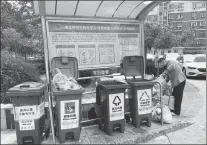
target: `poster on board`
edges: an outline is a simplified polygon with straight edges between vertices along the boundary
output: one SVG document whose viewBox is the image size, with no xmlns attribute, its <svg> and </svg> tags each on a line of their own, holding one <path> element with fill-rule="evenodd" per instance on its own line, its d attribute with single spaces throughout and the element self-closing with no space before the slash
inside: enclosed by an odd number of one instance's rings
<svg viewBox="0 0 207 145">
<path fill-rule="evenodd" d="M 137 94 L 138 112 L 139 115 L 147 114 L 152 112 L 152 103 L 151 105 L 152 97 L 152 90 L 150 89 L 144 89 L 140 90 L 137 90 Z"/>
<path fill-rule="evenodd" d="M 116 94 L 109 94 L 109 115 L 110 121 L 112 121 L 124 119 L 124 93 L 118 93 Z"/>
<path fill-rule="evenodd" d="M 34 120 L 30 119 L 25 119 L 23 120 L 19 120 L 19 126 L 20 130 L 23 130 L 21 131 L 26 130 L 35 130 L 35 125 Z"/>
<path fill-rule="evenodd" d="M 78 128 L 79 126 L 79 102 L 80 104 L 79 100 L 68 100 L 66 101 L 62 101 L 60 102 L 61 108 L 61 129 L 65 129 Z"/>
<path fill-rule="evenodd" d="M 53 57 L 63 56 L 76 57 L 78 61 L 78 65 L 79 69 L 85 69 L 116 66 L 119 66 L 121 61 L 124 56 L 133 55 L 140 55 L 141 51 L 140 25 L 139 23 L 121 23 L 105 22 L 73 21 L 66 21 L 58 22 L 54 20 L 47 20 L 48 41 L 49 57 L 51 62 Z"/>
</svg>

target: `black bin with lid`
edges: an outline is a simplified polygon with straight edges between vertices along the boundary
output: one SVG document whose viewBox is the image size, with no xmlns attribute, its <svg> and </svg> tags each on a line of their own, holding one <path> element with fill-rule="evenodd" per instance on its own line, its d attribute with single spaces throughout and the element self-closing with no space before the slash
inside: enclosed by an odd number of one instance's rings
<svg viewBox="0 0 207 145">
<path fill-rule="evenodd" d="M 53 89 L 53 94 L 55 97 L 56 104 L 55 109 L 55 115 L 54 117 L 57 124 L 56 129 L 56 135 L 60 143 L 67 141 L 65 140 L 71 138 L 75 140 L 79 140 L 80 136 L 81 128 L 81 98 L 82 94 L 84 91 L 84 89 L 76 90 L 56 91 L 58 90 Z M 74 77 L 76 80 L 78 77 L 78 63 L 76 58 L 72 57 L 55 57 L 52 59 L 51 66 L 53 72 L 57 67 L 61 72 L 61 73 L 65 75 L 69 78 L 70 77 Z"/>
<path fill-rule="evenodd" d="M 26 82 L 15 86 L 14 87 L 9 89 L 6 95 L 10 97 L 12 101 L 14 108 L 15 126 L 16 130 L 17 142 L 19 144 L 41 144 L 41 142 L 43 138 L 43 134 L 45 123 L 45 115 L 44 111 L 45 99 L 44 100 L 45 85 L 41 83 L 33 82 Z"/>
<path fill-rule="evenodd" d="M 130 85 L 131 89 L 132 97 L 130 103 L 131 101 L 131 112 L 132 124 L 135 125 L 136 129 L 140 127 L 142 122 L 145 121 L 146 121 L 148 126 L 150 127 L 151 126 L 152 114 L 152 89 L 154 85 L 154 83 L 153 81 L 145 80 L 144 77 L 144 60 L 142 56 L 125 56 L 123 59 L 123 66 L 125 78 L 127 83 Z"/>
<path fill-rule="evenodd" d="M 124 118 L 125 112 L 125 91 L 128 86 L 128 84 L 114 80 L 106 80 L 104 81 L 100 81 L 97 87 L 96 98 L 97 98 L 96 103 L 102 107 L 99 108 L 101 108 L 103 116 L 103 120 L 104 130 L 108 135 L 112 135 L 112 132 L 116 129 L 118 128 L 122 134 L 125 130 L 125 116 Z M 103 126 L 102 125 L 102 122 L 99 122 L 99 127 Z"/>
</svg>

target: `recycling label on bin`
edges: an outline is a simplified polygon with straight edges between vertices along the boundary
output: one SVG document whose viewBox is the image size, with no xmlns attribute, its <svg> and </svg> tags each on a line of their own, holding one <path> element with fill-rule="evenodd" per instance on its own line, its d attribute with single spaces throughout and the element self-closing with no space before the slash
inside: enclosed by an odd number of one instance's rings
<svg viewBox="0 0 207 145">
<path fill-rule="evenodd" d="M 60 104 L 61 110 L 60 108 L 61 118 L 61 129 L 65 129 L 78 128 L 79 126 L 79 100 L 68 100 L 66 101 L 61 101 Z"/>
<path fill-rule="evenodd" d="M 152 112 L 151 99 L 152 97 L 151 96 L 152 94 L 151 89 L 144 89 L 142 90 L 137 90 L 137 94 L 138 108 L 138 113 L 139 115 L 151 113 Z"/>
<path fill-rule="evenodd" d="M 15 120 L 32 119 L 34 119 L 38 118 L 37 113 L 37 106 L 35 105 L 31 105 L 33 106 L 25 106 L 15 107 Z"/>
<path fill-rule="evenodd" d="M 30 119 L 27 119 L 23 120 L 19 120 L 19 126 L 20 130 L 35 130 L 35 125 L 34 120 Z"/>
<path fill-rule="evenodd" d="M 109 109 L 110 121 L 112 121 L 124 119 L 124 93 L 119 93 L 117 94 L 109 94 Z"/>
</svg>

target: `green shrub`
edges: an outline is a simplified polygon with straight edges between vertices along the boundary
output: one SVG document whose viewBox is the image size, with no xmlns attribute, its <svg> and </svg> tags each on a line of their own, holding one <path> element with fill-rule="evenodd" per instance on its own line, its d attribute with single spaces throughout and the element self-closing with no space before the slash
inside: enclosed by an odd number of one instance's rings
<svg viewBox="0 0 207 145">
<path fill-rule="evenodd" d="M 39 75 L 39 71 L 38 70 L 35 66 L 30 63 L 26 63 L 14 57 L 6 51 L 2 51 L 1 54 L 1 103 L 10 103 L 10 98 L 7 98 L 6 96 L 6 92 L 12 87 L 21 83 L 31 81 L 37 82 L 40 81 Z"/>
</svg>

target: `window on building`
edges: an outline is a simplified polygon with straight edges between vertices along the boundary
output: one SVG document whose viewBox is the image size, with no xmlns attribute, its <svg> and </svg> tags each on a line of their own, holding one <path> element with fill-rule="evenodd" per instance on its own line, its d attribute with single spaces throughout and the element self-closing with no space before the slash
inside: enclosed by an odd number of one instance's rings
<svg viewBox="0 0 207 145">
<path fill-rule="evenodd" d="M 174 8 L 174 4 L 170 4 L 169 7 L 170 10 L 173 10 Z"/>
<path fill-rule="evenodd" d="M 192 36 L 196 36 L 196 31 L 194 31 L 196 30 L 192 31 Z"/>
<path fill-rule="evenodd" d="M 178 9 L 183 9 L 184 7 L 184 3 L 178 3 Z"/>
<path fill-rule="evenodd" d="M 205 31 L 201 30 L 199 33 L 200 38 L 201 37 L 205 37 Z"/>
<path fill-rule="evenodd" d="M 200 21 L 200 26 L 205 26 L 206 25 L 206 21 L 204 20 L 202 21 Z"/>
<path fill-rule="evenodd" d="M 182 13 L 178 13 L 180 14 L 177 14 L 177 19 L 182 19 L 183 18 L 183 14 Z"/>
<path fill-rule="evenodd" d="M 206 17 L 206 13 L 201 13 L 201 18 L 205 18 Z"/>
<path fill-rule="evenodd" d="M 191 27 L 195 27 L 197 23 L 195 22 L 191 22 Z"/>
<path fill-rule="evenodd" d="M 177 27 L 182 27 L 182 23 L 177 23 Z"/>
<path fill-rule="evenodd" d="M 204 2 L 202 2 L 202 7 L 206 7 L 206 3 Z"/>
<path fill-rule="evenodd" d="M 206 7 L 206 3 L 204 2 L 197 2 L 193 3 L 193 9 L 197 9 L 204 8 Z"/>
<path fill-rule="evenodd" d="M 171 14 L 169 14 L 168 17 L 170 19 L 174 19 L 173 15 Z"/>
<path fill-rule="evenodd" d="M 197 39 L 196 44 L 200 44 L 200 40 L 198 40 Z"/>
<path fill-rule="evenodd" d="M 192 14 L 192 18 L 195 19 L 196 19 L 196 14 L 197 16 L 196 12 L 193 12 Z"/>
<path fill-rule="evenodd" d="M 159 12 L 159 16 L 162 16 L 162 12 Z"/>
</svg>

